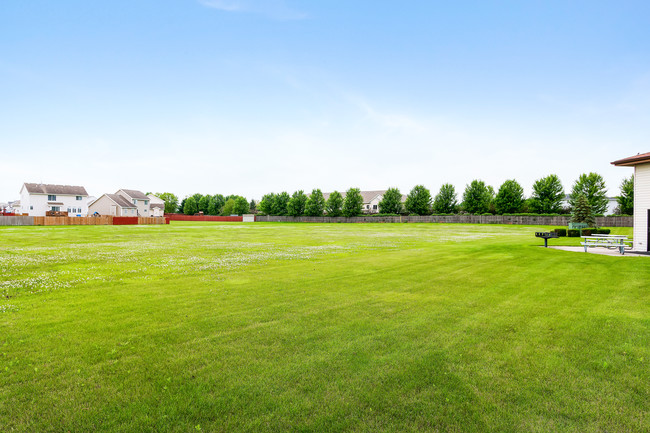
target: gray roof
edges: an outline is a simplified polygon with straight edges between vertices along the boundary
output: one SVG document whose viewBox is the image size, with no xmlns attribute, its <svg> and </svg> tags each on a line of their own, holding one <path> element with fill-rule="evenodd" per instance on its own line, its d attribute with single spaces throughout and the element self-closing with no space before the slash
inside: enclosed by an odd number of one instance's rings
<svg viewBox="0 0 650 433">
<path fill-rule="evenodd" d="M 363 203 L 370 203 L 371 200 L 380 195 L 383 196 L 388 190 L 376 190 L 374 191 L 359 191 L 363 199 Z M 323 193 L 324 199 L 328 200 L 331 193 Z M 402 203 L 406 200 L 407 195 L 402 195 Z M 345 198 L 347 192 L 340 192 L 341 196 Z"/>
<path fill-rule="evenodd" d="M 163 204 L 157 203 L 151 203 L 150 205 L 150 209 L 158 208 L 159 209 L 164 209 L 164 202 Z"/>
<path fill-rule="evenodd" d="M 136 190 L 125 189 L 121 189 L 119 190 L 123 192 L 130 197 L 130 198 L 135 199 L 149 200 L 149 197 L 140 191 Z"/>
<path fill-rule="evenodd" d="M 27 190 L 30 194 L 37 194 L 60 195 L 71 195 L 88 196 L 88 194 L 83 186 L 58 185 L 48 184 L 26 183 L 24 185 Z"/>
<path fill-rule="evenodd" d="M 106 196 L 113 200 L 118 205 L 123 208 L 135 208 L 137 207 L 123 197 L 117 194 L 106 194 Z"/>
</svg>

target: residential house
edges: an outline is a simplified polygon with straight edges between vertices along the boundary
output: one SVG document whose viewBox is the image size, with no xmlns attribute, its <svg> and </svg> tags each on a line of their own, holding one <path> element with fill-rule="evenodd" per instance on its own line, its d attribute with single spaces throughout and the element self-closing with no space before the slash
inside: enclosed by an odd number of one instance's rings
<svg viewBox="0 0 650 433">
<path fill-rule="evenodd" d="M 83 186 L 58 185 L 48 184 L 24 183 L 20 191 L 21 197 L 20 203 L 21 207 L 20 213 L 27 214 L 31 216 L 45 216 L 47 211 L 57 211 L 68 212 L 69 216 L 86 216 L 88 212 L 88 206 L 87 204 L 88 194 Z"/>
<path fill-rule="evenodd" d="M 120 195 L 116 194 L 104 194 L 89 205 L 89 214 L 93 215 L 97 214 L 101 215 L 120 216 L 137 216 L 137 207 L 132 202 Z"/>
<path fill-rule="evenodd" d="M 645 252 L 650 251 L 650 152 L 646 153 L 640 154 L 612 162 L 613 165 L 617 166 L 634 167 L 634 204 L 633 227 L 633 250 Z"/>
<path fill-rule="evenodd" d="M 150 198 L 139 190 L 121 189 L 114 194 L 104 194 L 92 203 L 89 207 L 90 214 L 94 214 L 118 216 L 142 216 L 144 217 L 153 216 L 150 207 Z"/>
<path fill-rule="evenodd" d="M 148 194 L 147 196 L 150 200 L 150 204 L 149 206 L 150 212 L 150 216 L 158 217 L 159 216 L 164 216 L 164 211 L 165 201 L 156 196 L 152 194 Z"/>
</svg>

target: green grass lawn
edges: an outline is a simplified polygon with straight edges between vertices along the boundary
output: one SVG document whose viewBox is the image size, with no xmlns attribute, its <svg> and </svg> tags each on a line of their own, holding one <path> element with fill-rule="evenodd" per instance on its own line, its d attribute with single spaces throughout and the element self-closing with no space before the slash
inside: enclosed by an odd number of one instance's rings
<svg viewBox="0 0 650 433">
<path fill-rule="evenodd" d="M 0 432 L 89 432 L 290 431 L 625 432 L 648 431 L 650 416 L 650 258 L 603 256 L 546 249 L 533 233 L 549 227 L 422 224 L 373 224 L 173 223 L 167 226 L 0 227 Z M 579 238 L 550 239 L 550 245 L 578 245 Z M 629 227 L 611 232 L 632 235 Z"/>
</svg>

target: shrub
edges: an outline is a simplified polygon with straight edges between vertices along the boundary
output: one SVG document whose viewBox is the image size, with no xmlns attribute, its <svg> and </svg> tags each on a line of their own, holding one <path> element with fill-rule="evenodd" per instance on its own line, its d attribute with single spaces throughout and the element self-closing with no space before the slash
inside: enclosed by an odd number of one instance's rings
<svg viewBox="0 0 650 433">
<path fill-rule="evenodd" d="M 592 234 L 610 234 L 611 230 L 610 229 L 606 229 L 600 228 L 598 229 L 592 229 Z"/>
<path fill-rule="evenodd" d="M 559 237 L 563 237 L 567 236 L 567 229 L 563 228 L 558 228 L 554 229 L 554 231 Z"/>
<path fill-rule="evenodd" d="M 597 231 L 597 229 L 587 228 L 580 230 L 581 236 L 590 236 Z"/>
<path fill-rule="evenodd" d="M 567 230 L 567 236 L 570 237 L 579 237 L 580 235 L 580 230 L 576 229 L 571 229 Z"/>
</svg>

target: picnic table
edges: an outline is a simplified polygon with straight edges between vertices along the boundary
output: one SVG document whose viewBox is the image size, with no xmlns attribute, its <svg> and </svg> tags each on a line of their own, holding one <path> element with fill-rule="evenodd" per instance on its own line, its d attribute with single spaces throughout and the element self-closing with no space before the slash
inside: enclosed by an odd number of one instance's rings
<svg viewBox="0 0 650 433">
<path fill-rule="evenodd" d="M 612 235 L 598 234 L 600 235 L 580 236 L 585 240 L 580 243 L 582 244 L 586 253 L 589 247 L 604 247 L 610 249 L 618 249 L 623 256 L 626 248 L 631 248 L 631 243 L 625 235 Z"/>
</svg>

